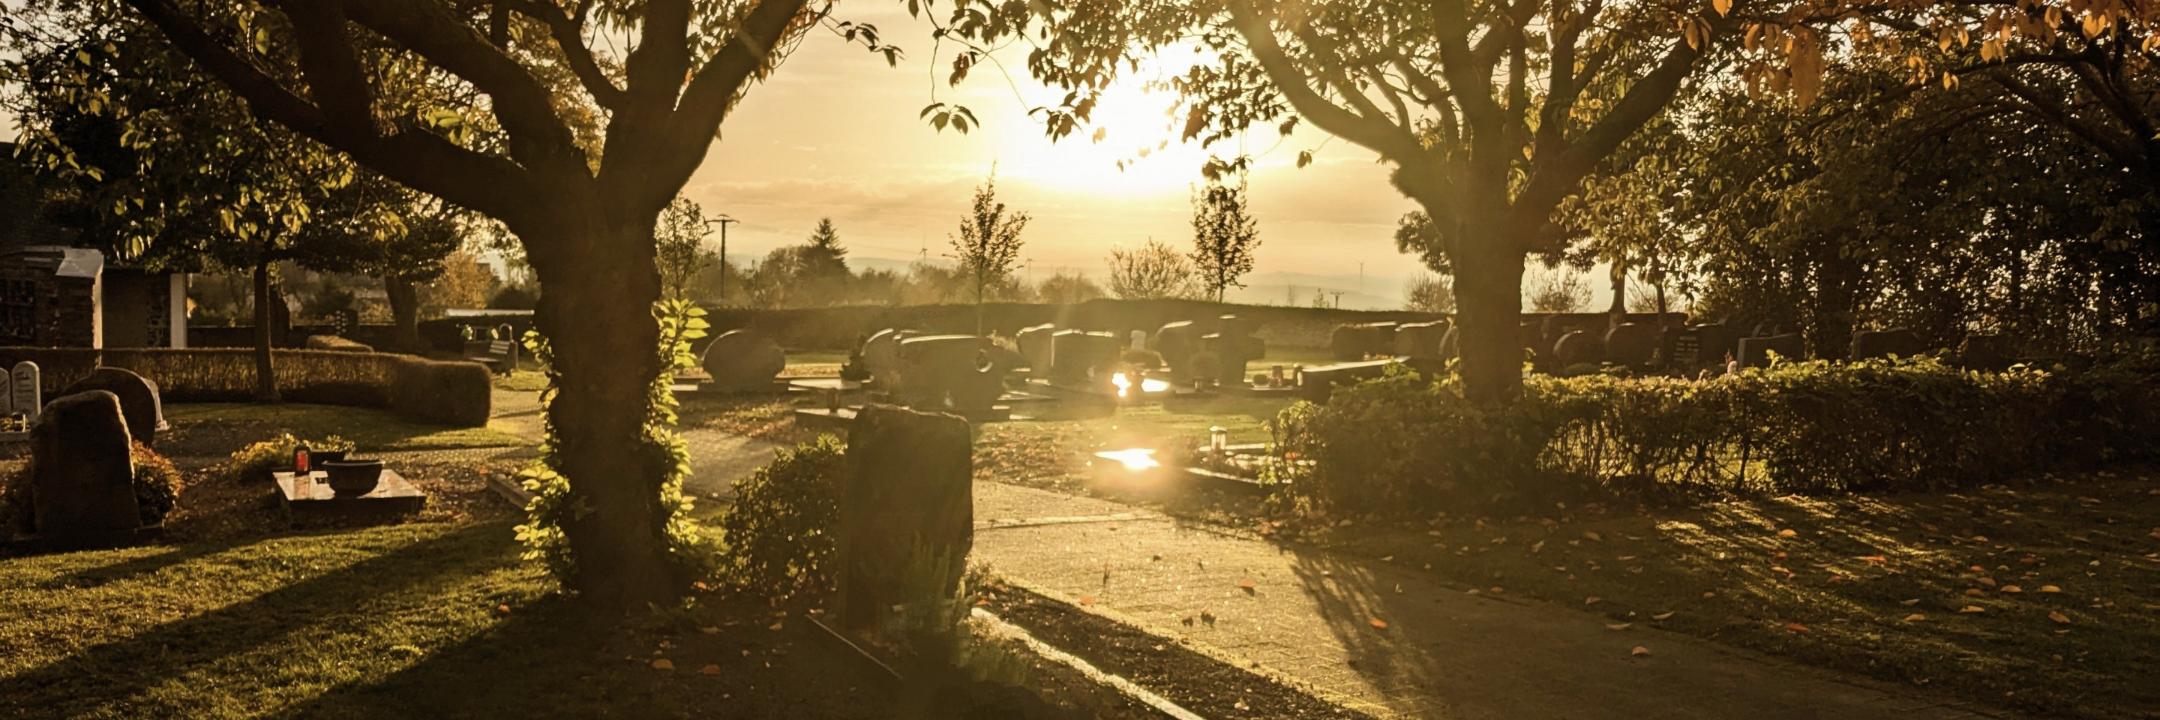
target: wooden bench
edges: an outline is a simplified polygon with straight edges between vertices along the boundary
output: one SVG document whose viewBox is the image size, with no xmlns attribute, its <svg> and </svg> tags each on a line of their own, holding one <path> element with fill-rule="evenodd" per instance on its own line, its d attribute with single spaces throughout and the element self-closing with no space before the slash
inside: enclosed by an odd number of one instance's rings
<svg viewBox="0 0 2160 720">
<path fill-rule="evenodd" d="M 485 365 L 499 373 L 508 373 L 517 369 L 517 343 L 510 339 L 513 330 L 507 324 L 489 333 L 490 338 L 484 345 L 474 342 L 467 342 L 467 360 Z"/>
</svg>

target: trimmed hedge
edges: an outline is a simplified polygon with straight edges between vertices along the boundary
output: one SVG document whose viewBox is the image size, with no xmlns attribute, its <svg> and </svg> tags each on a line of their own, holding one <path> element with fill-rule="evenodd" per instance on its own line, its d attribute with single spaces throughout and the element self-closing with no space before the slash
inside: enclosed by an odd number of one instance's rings
<svg viewBox="0 0 2160 720">
<path fill-rule="evenodd" d="M 1965 371 L 1925 359 L 1834 364 L 1823 361 L 1783 364 L 1707 381 L 1607 376 L 1527 378 L 1521 400 L 1501 408 L 1480 407 L 1465 400 L 1453 375 L 1432 382 L 1407 371 L 1337 390 L 1326 407 L 1299 403 L 1271 422 L 1293 493 L 1333 509 L 1356 513 L 1474 512 L 1539 508 L 1588 499 L 1666 499 L 1738 493 L 1821 493 L 1882 490 L 1937 490 L 1997 481 L 2040 470 L 2067 469 L 2153 456 L 2160 447 L 2160 386 L 2148 372 L 2111 368 L 2056 373 L 2022 367 L 1999 373 Z"/>
<path fill-rule="evenodd" d="M 484 425 L 489 409 L 491 380 L 484 367 L 469 363 L 441 363 L 401 354 L 323 350 L 272 350 L 279 394 L 288 402 L 383 408 L 422 419 L 473 426 Z M 157 383 L 164 402 L 247 402 L 253 398 L 255 377 L 253 350 L 222 348 L 170 349 L 109 349 L 0 347 L 0 365 L 10 367 L 24 359 L 38 364 L 47 398 L 85 377 L 100 365 L 129 369 Z M 427 392 L 435 397 L 397 397 L 401 378 L 426 383 Z M 470 365 L 471 371 L 407 368 L 412 365 Z M 443 402 L 471 403 L 473 407 L 445 410 Z"/>
<path fill-rule="evenodd" d="M 472 427 L 485 426 L 491 412 L 492 375 L 486 367 L 477 363 L 457 361 L 435 361 L 410 358 L 393 366 L 390 382 L 391 408 L 404 415 L 450 425 Z"/>
</svg>

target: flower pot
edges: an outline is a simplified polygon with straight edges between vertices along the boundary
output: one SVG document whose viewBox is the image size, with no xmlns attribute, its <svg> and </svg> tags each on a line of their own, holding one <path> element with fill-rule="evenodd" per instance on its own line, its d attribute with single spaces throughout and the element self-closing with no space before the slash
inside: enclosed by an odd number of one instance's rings
<svg viewBox="0 0 2160 720">
<path fill-rule="evenodd" d="M 384 464 L 379 460 L 337 460 L 319 463 L 328 476 L 328 482 L 335 494 L 339 496 L 358 496 L 367 494 L 377 487 Z"/>
</svg>

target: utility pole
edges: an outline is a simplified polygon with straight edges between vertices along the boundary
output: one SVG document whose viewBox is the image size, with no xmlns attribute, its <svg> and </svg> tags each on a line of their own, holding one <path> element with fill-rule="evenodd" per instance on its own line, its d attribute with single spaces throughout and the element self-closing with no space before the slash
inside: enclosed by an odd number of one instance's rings
<svg viewBox="0 0 2160 720">
<path fill-rule="evenodd" d="M 720 225 L 720 256 L 721 265 L 719 283 L 719 303 L 723 306 L 727 304 L 726 281 L 729 269 L 727 258 L 727 229 L 729 225 L 740 222 L 728 215 L 723 214 L 705 221 L 708 231 L 712 224 L 716 223 Z"/>
</svg>

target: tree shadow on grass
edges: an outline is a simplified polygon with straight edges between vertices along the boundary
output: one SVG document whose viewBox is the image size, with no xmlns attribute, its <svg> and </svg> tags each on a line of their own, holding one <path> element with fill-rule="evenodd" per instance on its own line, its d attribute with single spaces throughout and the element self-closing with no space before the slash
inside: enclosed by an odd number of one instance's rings
<svg viewBox="0 0 2160 720">
<path fill-rule="evenodd" d="M 247 710 L 276 705 L 314 680 L 310 672 L 341 664 L 339 645 L 375 641 L 386 614 L 410 613 L 412 598 L 430 599 L 447 584 L 516 564 L 516 546 L 505 539 L 503 524 L 479 524 L 449 530 L 212 610 L 188 616 L 83 649 L 66 658 L 0 679 L 0 697 L 19 710 L 38 709 L 56 716 L 160 717 L 208 714 L 247 714 Z M 426 623 L 431 618 L 417 617 L 406 621 Z"/>
<path fill-rule="evenodd" d="M 156 551 L 99 566 L 83 568 L 55 577 L 43 584 L 43 588 L 56 590 L 96 587 L 111 583 L 126 581 L 155 574 L 162 570 L 184 564 L 196 559 L 224 552 L 248 544 L 241 542 L 220 542 L 158 547 Z"/>
</svg>

